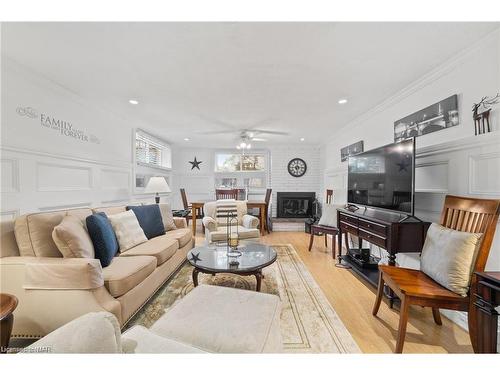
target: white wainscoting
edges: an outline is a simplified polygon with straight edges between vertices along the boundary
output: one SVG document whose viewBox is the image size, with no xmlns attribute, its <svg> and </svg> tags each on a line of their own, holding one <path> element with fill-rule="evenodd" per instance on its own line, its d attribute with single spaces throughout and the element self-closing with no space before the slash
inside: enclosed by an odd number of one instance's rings
<svg viewBox="0 0 500 375">
<path fill-rule="evenodd" d="M 94 207 L 125 204 L 132 202 L 153 202 L 151 194 L 137 194 L 133 189 L 133 164 L 126 162 L 82 159 L 63 155 L 6 147 L 1 147 L 1 195 L 2 203 L 0 213 L 1 221 L 10 220 L 24 213 L 90 206 Z"/>
<path fill-rule="evenodd" d="M 12 193 L 19 191 L 19 161 L 16 159 L 5 159 L 1 158 L 1 183 L 0 190 L 1 192 Z"/>
</svg>

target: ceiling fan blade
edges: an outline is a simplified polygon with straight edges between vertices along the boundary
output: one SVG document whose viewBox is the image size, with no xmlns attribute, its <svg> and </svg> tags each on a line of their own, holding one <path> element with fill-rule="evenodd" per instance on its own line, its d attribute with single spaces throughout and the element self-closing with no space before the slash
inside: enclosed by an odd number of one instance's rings
<svg viewBox="0 0 500 375">
<path fill-rule="evenodd" d="M 253 129 L 252 131 L 255 133 L 264 134 L 281 135 L 285 136 L 290 134 L 287 132 L 275 131 L 260 129 Z"/>
<path fill-rule="evenodd" d="M 251 141 L 260 142 L 267 142 L 267 139 L 253 137 L 252 139 L 251 137 Z"/>
</svg>

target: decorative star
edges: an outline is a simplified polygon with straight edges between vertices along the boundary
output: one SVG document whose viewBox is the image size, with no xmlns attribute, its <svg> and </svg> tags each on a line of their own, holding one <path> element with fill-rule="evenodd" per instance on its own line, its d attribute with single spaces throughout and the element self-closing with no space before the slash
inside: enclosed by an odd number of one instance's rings
<svg viewBox="0 0 500 375">
<path fill-rule="evenodd" d="M 201 259 L 199 257 L 200 252 L 196 253 L 198 254 L 191 253 L 191 257 L 190 261 L 194 262 L 195 264 L 197 261 L 201 261 Z"/>
<path fill-rule="evenodd" d="M 195 155 L 194 161 L 190 161 L 188 162 L 192 165 L 191 170 L 194 170 L 192 169 L 197 168 L 199 171 L 200 169 L 199 165 L 203 162 L 201 161 L 197 161 L 197 159 Z"/>
<path fill-rule="evenodd" d="M 407 172 L 408 171 L 407 169 L 410 165 L 410 163 L 406 163 L 406 162 L 404 159 L 403 161 L 399 163 L 395 163 L 399 166 L 399 172 L 403 171 Z"/>
</svg>

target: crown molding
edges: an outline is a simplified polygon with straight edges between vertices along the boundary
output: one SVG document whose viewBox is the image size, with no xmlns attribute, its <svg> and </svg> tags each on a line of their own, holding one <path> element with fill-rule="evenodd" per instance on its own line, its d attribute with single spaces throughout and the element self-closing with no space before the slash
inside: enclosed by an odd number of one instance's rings
<svg viewBox="0 0 500 375">
<path fill-rule="evenodd" d="M 457 54 L 411 83 L 393 95 L 389 97 L 374 107 L 359 116 L 348 122 L 339 131 L 348 127 L 357 127 L 373 116 L 389 108 L 448 74 L 464 63 L 464 61 L 483 47 L 496 39 L 500 42 L 500 28 L 498 28 L 488 34 Z M 325 144 L 330 142 L 337 136 L 333 135 L 326 139 Z"/>
</svg>

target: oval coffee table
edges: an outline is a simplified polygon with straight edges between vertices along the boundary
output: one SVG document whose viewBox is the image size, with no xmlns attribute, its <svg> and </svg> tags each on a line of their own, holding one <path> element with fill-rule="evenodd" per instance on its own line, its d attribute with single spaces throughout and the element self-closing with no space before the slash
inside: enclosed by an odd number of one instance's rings
<svg viewBox="0 0 500 375">
<path fill-rule="evenodd" d="M 252 275 L 256 277 L 256 291 L 260 291 L 261 287 L 262 273 L 262 269 L 270 265 L 276 261 L 277 257 L 276 251 L 269 246 L 253 242 L 249 242 L 237 248 L 243 254 L 238 257 L 228 257 L 226 247 L 222 247 L 212 248 L 208 246 L 201 246 L 190 250 L 187 255 L 188 262 L 194 267 L 192 274 L 193 281 L 195 288 L 198 284 L 198 272 L 214 275 L 218 273 L 229 273 L 244 276 L 248 276 Z"/>
</svg>

